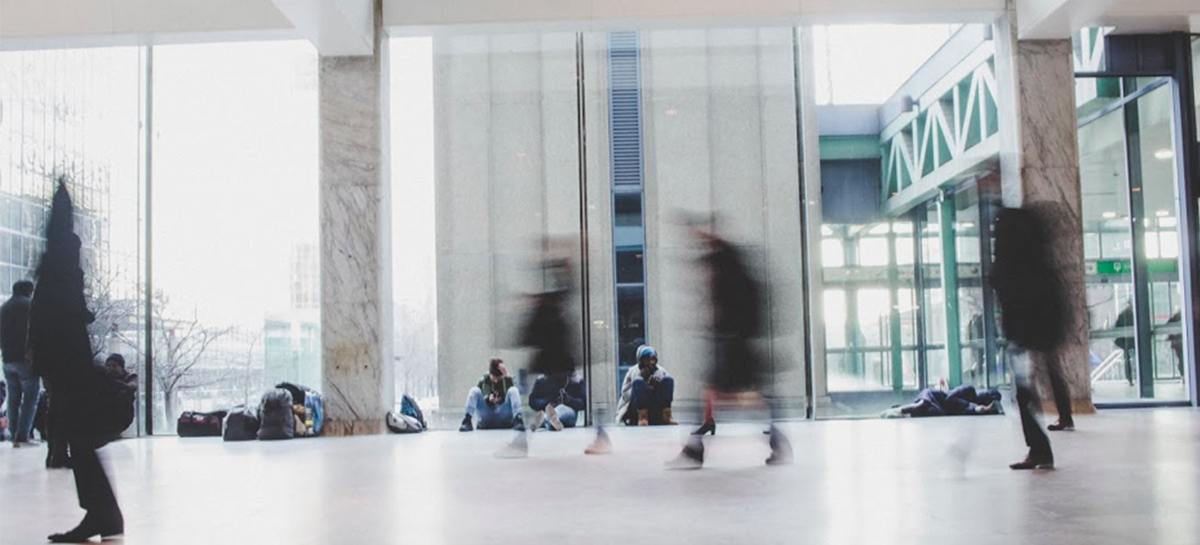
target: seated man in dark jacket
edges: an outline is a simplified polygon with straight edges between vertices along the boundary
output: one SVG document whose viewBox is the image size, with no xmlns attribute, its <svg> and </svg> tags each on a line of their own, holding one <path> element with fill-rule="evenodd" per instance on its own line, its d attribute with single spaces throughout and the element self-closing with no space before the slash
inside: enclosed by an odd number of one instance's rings
<svg viewBox="0 0 1200 545">
<path fill-rule="evenodd" d="M 552 431 L 560 431 L 565 427 L 575 427 L 577 419 L 577 412 L 584 410 L 586 403 L 585 387 L 582 380 L 576 375 L 558 374 L 554 375 L 542 375 L 537 379 L 529 396 L 529 403 L 535 414 L 531 429 L 536 430 L 543 427 Z"/>
</svg>

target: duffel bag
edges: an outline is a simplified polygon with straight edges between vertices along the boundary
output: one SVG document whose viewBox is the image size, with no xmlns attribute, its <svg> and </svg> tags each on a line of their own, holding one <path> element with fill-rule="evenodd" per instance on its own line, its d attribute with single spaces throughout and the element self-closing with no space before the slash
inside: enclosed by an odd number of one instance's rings
<svg viewBox="0 0 1200 545">
<path fill-rule="evenodd" d="M 186 411 L 177 419 L 177 436 L 182 437 L 197 437 L 222 436 L 222 425 L 228 411 L 200 412 Z"/>
</svg>

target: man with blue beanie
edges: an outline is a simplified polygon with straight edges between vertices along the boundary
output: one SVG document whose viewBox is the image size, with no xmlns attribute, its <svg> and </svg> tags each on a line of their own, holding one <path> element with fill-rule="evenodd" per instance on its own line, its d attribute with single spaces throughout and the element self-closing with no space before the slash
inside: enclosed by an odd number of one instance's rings
<svg viewBox="0 0 1200 545">
<path fill-rule="evenodd" d="M 671 416 L 674 388 L 674 379 L 659 365 L 657 351 L 652 347 L 643 344 L 636 352 L 638 365 L 629 369 L 623 381 L 621 398 L 617 412 L 617 422 L 629 425 L 645 426 L 650 425 L 677 425 Z"/>
</svg>

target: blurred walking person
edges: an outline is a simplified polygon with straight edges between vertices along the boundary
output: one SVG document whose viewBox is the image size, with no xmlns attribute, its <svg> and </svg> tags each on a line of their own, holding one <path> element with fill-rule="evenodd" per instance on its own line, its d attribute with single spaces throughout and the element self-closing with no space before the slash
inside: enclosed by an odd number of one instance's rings
<svg viewBox="0 0 1200 545">
<path fill-rule="evenodd" d="M 547 254 L 542 260 L 541 271 L 546 287 L 541 293 L 532 296 L 528 316 L 520 330 L 520 345 L 533 349 L 534 354 L 528 369 L 530 374 L 544 376 L 549 383 L 564 384 L 569 382 L 576 369 L 574 350 L 577 346 L 565 316 L 565 307 L 572 283 L 570 261 L 552 248 L 552 241 L 547 241 L 543 249 Z M 521 429 L 507 446 L 494 454 L 499 458 L 522 458 L 528 456 L 528 441 L 525 430 Z"/>
<path fill-rule="evenodd" d="M 1065 422 L 1072 427 L 1069 392 L 1063 379 L 1057 354 L 1066 339 L 1070 315 L 1063 280 L 1052 258 L 1052 222 L 1056 213 L 1050 204 L 1039 204 L 1019 209 L 1012 208 L 1001 210 L 995 222 L 994 260 L 991 279 L 1000 308 L 1003 333 L 1008 342 L 1026 355 L 1029 363 L 1026 370 L 1016 372 L 1016 396 L 1024 435 L 1029 451 L 1024 460 L 1010 465 L 1013 470 L 1050 469 L 1054 468 L 1054 458 L 1048 436 L 1039 424 L 1037 416 L 1041 409 L 1035 378 L 1038 370 L 1045 370 L 1049 375 L 1055 400 L 1060 412 L 1060 424 Z"/>
<path fill-rule="evenodd" d="M 71 451 L 71 461 L 80 506 L 87 512 L 82 521 L 73 530 L 49 536 L 51 542 L 82 542 L 98 535 L 104 538 L 124 533 L 123 515 L 96 450 L 103 442 L 91 424 L 96 421 L 98 410 L 95 403 L 100 386 L 97 370 L 93 365 L 88 326 L 95 318 L 87 308 L 84 293 L 84 278 L 80 260 L 80 240 L 73 230 L 73 206 L 65 185 L 61 181 L 54 195 L 46 235 L 46 249 L 37 270 L 38 284 L 31 303 L 29 330 L 29 343 L 36 372 L 48 379 L 53 389 L 52 407 L 56 406 L 60 419 L 54 422 L 52 434 L 65 439 Z"/>
<path fill-rule="evenodd" d="M 714 227 L 694 220 L 688 222 L 691 234 L 706 250 L 701 265 L 707 276 L 707 290 L 710 300 L 711 314 L 708 328 L 712 344 L 710 369 L 707 373 L 703 422 L 700 428 L 694 431 L 679 456 L 666 464 L 671 469 L 690 469 L 702 467 L 704 457 L 703 434 L 716 432 L 714 406 L 720 399 L 751 397 L 756 405 L 770 412 L 769 442 L 772 452 L 766 463 L 772 465 L 792 463 L 793 454 L 790 442 L 774 424 L 777 408 L 763 391 L 767 383 L 765 364 L 753 346 L 754 340 L 761 335 L 765 320 L 762 288 L 749 269 L 740 251 L 718 233 Z"/>
</svg>

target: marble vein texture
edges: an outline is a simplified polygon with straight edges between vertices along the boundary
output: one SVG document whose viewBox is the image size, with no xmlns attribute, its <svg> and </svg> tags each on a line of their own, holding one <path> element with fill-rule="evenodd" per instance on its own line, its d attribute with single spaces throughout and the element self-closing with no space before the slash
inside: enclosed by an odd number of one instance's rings
<svg viewBox="0 0 1200 545">
<path fill-rule="evenodd" d="M 321 303 L 323 354 L 323 387 L 327 411 L 326 435 L 351 435 L 382 432 L 382 416 L 390 407 L 385 398 L 384 323 L 383 293 L 386 250 L 383 243 L 383 179 L 380 93 L 382 89 L 380 55 L 358 57 L 324 57 L 320 59 L 320 112 L 321 178 L 320 187 L 321 239 Z"/>
<path fill-rule="evenodd" d="M 1020 133 L 1021 173 L 1022 203 L 1053 203 L 1058 212 L 1053 221 L 1055 263 L 1064 281 L 1067 300 L 1071 302 L 1071 322 L 1068 341 L 1058 355 L 1070 390 L 1075 409 L 1082 412 L 1094 411 L 1090 398 L 1089 330 L 1082 234 L 1081 195 L 1074 73 L 1071 40 L 1046 40 L 1042 41 L 1019 41 L 1016 46 Z M 1047 396 L 1050 390 L 1043 379 L 1042 392 Z"/>
</svg>

